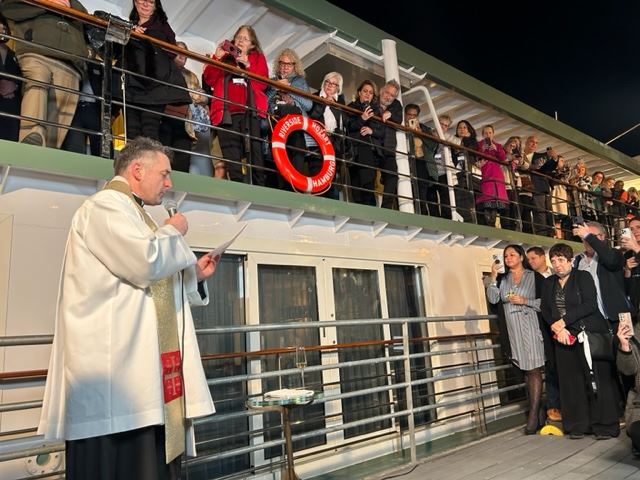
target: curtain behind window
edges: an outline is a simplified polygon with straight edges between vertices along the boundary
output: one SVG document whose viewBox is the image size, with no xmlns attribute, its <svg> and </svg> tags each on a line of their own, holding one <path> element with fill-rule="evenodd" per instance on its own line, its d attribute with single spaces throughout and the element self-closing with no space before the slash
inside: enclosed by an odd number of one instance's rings
<svg viewBox="0 0 640 480">
<path fill-rule="evenodd" d="M 381 311 L 378 276 L 378 271 L 334 268 L 332 273 L 334 291 L 336 320 L 369 319 L 381 318 Z M 342 416 L 345 423 L 389 413 L 391 407 L 388 393 L 382 392 L 342 400 Z M 340 368 L 341 388 L 342 393 L 380 386 L 387 384 L 387 372 L 384 364 Z M 370 325 L 365 327 L 338 327 L 337 332 L 338 343 L 369 342 L 384 339 L 382 325 Z M 361 347 L 343 348 L 338 349 L 339 362 L 344 362 L 382 357 L 386 354 L 383 345 L 373 345 Z M 346 429 L 344 433 L 345 439 L 391 427 L 390 421 L 386 420 Z"/>
</svg>

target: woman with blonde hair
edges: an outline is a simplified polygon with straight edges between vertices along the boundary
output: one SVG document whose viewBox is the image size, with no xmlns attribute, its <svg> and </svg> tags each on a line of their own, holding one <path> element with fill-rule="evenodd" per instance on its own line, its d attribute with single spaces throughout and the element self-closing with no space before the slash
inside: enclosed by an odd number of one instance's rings
<svg viewBox="0 0 640 480">
<path fill-rule="evenodd" d="M 279 52 L 274 61 L 273 70 L 276 74 L 274 80 L 280 84 L 308 92 L 310 91 L 300 59 L 294 50 L 287 48 Z M 269 86 L 266 92 L 269 114 L 279 119 L 289 114 L 306 114 L 312 107 L 313 103 L 311 99 Z M 287 155 L 295 169 L 303 173 L 305 153 L 305 136 L 303 132 L 297 131 L 289 135 L 288 144 L 292 149 L 287 148 Z M 278 176 L 277 185 L 275 179 L 272 186 L 285 187 L 282 177 Z"/>
</svg>

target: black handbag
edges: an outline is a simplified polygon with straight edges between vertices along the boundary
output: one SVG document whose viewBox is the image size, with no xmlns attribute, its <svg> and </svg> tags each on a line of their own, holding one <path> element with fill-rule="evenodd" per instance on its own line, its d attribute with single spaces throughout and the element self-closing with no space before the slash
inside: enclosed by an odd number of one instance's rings
<svg viewBox="0 0 640 480">
<path fill-rule="evenodd" d="M 612 362 L 615 362 L 614 336 L 611 330 L 605 333 L 599 332 L 587 332 L 584 326 L 581 327 L 587 337 L 592 360 Z"/>
</svg>

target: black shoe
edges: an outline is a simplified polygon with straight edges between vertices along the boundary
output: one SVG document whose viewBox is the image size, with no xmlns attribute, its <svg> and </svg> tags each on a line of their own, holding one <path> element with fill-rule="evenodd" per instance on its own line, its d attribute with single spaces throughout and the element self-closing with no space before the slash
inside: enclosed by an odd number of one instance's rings
<svg viewBox="0 0 640 480">
<path fill-rule="evenodd" d="M 613 438 L 611 435 L 600 434 L 596 434 L 595 437 L 596 440 L 607 440 Z"/>
<path fill-rule="evenodd" d="M 640 458 L 640 450 L 639 450 L 633 446 L 632 447 L 631 452 L 634 457 L 639 458 Z"/>
<path fill-rule="evenodd" d="M 584 434 L 580 433 L 571 433 L 569 436 L 570 439 L 580 439 L 584 438 Z"/>
</svg>

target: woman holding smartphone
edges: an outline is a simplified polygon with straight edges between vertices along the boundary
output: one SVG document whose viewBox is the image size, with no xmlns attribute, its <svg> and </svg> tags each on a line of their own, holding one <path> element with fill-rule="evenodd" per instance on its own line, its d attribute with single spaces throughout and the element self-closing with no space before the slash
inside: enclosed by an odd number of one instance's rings
<svg viewBox="0 0 640 480">
<path fill-rule="evenodd" d="M 503 252 L 505 273 L 498 275 L 502 264 L 493 262 L 490 280 L 486 290 L 487 300 L 493 304 L 501 304 L 506 322 L 511 352 L 511 362 L 524 372 L 529 404 L 529 412 L 525 431 L 527 435 L 535 434 L 540 426 L 539 418 L 542 390 L 542 371 L 545 361 L 543 338 L 538 315 L 541 303 L 540 294 L 542 287 L 543 277 L 532 270 L 522 246 L 513 244 L 506 247 Z"/>
<path fill-rule="evenodd" d="M 593 433 L 598 441 L 619 436 L 619 390 L 616 377 L 614 363 L 602 360 L 593 360 L 593 379 L 587 364 L 583 345 L 577 342 L 578 335 L 583 329 L 587 332 L 607 333 L 607 324 L 598 307 L 596 287 L 590 272 L 572 268 L 573 250 L 569 245 L 560 243 L 553 246 L 548 253 L 555 273 L 545 283 L 542 299 L 542 312 L 553 333 L 557 368 L 559 380 L 563 430 L 572 439 L 581 439 L 584 435 Z M 595 390 L 591 383 L 595 381 Z"/>
</svg>

